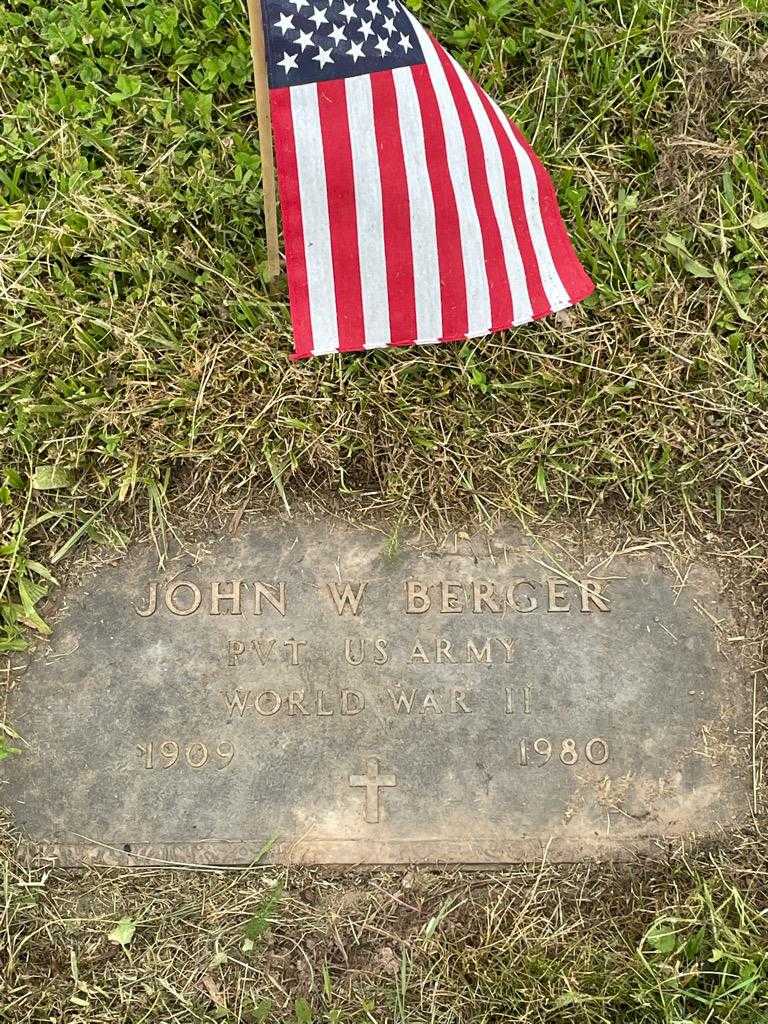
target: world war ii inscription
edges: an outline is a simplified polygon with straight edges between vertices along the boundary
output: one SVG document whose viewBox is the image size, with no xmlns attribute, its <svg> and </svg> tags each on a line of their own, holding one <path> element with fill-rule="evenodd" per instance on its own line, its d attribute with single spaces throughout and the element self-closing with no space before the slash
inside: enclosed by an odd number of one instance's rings
<svg viewBox="0 0 768 1024">
<path fill-rule="evenodd" d="M 259 858 L 332 863 L 434 861 L 494 862 L 624 856 L 692 834 L 725 829 L 747 814 L 745 678 L 719 651 L 716 625 L 723 618 L 717 577 L 706 566 L 692 565 L 682 580 L 653 548 L 591 558 L 510 535 L 451 535 L 439 544 L 392 538 L 383 531 L 287 521 L 266 523 L 176 552 L 158 571 L 156 552 L 144 547 L 65 592 L 51 645 L 38 651 L 12 695 L 10 714 L 24 741 L 23 753 L 5 763 L 0 799 L 30 836 L 61 863 L 249 862 Z"/>
</svg>

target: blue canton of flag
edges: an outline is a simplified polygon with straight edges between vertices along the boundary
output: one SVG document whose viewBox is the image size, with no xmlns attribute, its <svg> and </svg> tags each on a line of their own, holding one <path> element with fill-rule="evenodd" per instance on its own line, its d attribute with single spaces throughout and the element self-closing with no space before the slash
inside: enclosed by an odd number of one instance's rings
<svg viewBox="0 0 768 1024">
<path fill-rule="evenodd" d="M 272 88 L 305 84 L 394 69 L 422 62 L 423 56 L 408 16 L 398 0 L 335 0 L 313 3 L 309 0 L 263 0 L 268 56 L 269 83 Z"/>
</svg>

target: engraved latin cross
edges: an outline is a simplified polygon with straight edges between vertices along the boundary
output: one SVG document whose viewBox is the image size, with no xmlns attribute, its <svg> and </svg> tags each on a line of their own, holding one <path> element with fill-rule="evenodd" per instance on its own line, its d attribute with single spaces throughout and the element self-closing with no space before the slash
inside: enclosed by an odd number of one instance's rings
<svg viewBox="0 0 768 1024">
<path fill-rule="evenodd" d="M 376 823 L 380 822 L 379 805 L 379 789 L 385 787 L 393 787 L 397 785 L 396 776 L 392 775 L 379 776 L 379 761 L 373 757 L 366 762 L 366 775 L 358 775 L 354 774 L 349 776 L 349 784 L 353 787 L 364 787 L 366 791 L 364 814 L 365 822 Z"/>
</svg>

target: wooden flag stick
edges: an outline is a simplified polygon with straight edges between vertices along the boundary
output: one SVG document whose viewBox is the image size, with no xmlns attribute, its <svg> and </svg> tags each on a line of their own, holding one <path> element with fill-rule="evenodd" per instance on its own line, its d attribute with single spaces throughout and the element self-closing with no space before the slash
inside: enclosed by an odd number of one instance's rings
<svg viewBox="0 0 768 1024">
<path fill-rule="evenodd" d="M 274 162 L 264 32 L 260 0 L 247 0 L 250 26 L 251 45 L 262 173 L 262 179 L 267 248 L 267 267 L 266 276 L 268 281 L 278 276 L 280 270 Z"/>
</svg>

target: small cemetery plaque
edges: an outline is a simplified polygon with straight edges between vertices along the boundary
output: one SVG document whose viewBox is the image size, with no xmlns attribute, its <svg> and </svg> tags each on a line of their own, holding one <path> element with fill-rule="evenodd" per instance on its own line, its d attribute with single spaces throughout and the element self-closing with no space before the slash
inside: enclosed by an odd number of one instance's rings
<svg viewBox="0 0 768 1024">
<path fill-rule="evenodd" d="M 749 814 L 749 727 L 745 674 L 719 651 L 717 625 L 727 620 L 715 571 L 701 563 L 680 577 L 652 547 L 609 557 L 575 557 L 564 544 L 528 543 L 513 535 L 452 536 L 442 545 L 393 540 L 383 532 L 317 523 L 270 522 L 181 550 L 158 570 L 155 550 L 137 549 L 117 564 L 90 573 L 61 597 L 52 641 L 38 650 L 11 692 L 7 720 L 21 736 L 23 751 L 0 767 L 0 799 L 34 843 L 61 863 L 249 863 L 259 858 L 320 863 L 497 862 L 627 857 L 693 834 L 722 833 Z"/>
</svg>

